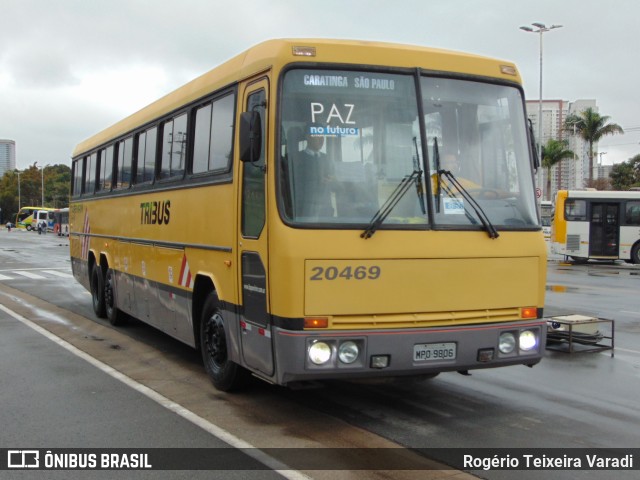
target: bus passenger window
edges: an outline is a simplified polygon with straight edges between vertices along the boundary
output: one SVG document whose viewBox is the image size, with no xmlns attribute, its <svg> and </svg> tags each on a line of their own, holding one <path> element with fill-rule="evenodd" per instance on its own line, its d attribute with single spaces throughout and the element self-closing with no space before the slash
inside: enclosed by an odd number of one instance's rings
<svg viewBox="0 0 640 480">
<path fill-rule="evenodd" d="M 163 131 L 162 155 L 161 162 L 160 179 L 165 179 L 173 177 L 181 177 L 184 172 L 187 142 L 187 114 L 185 113 L 165 123 Z"/>
<path fill-rule="evenodd" d="M 82 187 L 83 165 L 84 159 L 80 159 L 73 162 L 73 195 L 80 195 L 82 192 Z"/>
<path fill-rule="evenodd" d="M 131 180 L 132 160 L 132 155 L 133 137 L 128 138 L 119 142 L 117 168 L 117 181 L 116 188 L 128 188 Z"/>
<path fill-rule="evenodd" d="M 106 191 L 111 190 L 113 163 L 113 156 L 114 146 L 110 144 L 107 148 L 100 151 L 100 164 L 98 176 L 98 185 L 97 189 L 100 191 Z"/>
<path fill-rule="evenodd" d="M 640 201 L 631 201 L 626 204 L 626 225 L 640 225 Z"/>
<path fill-rule="evenodd" d="M 227 95 L 198 109 L 196 113 L 193 162 L 193 173 L 199 173 L 219 171 L 227 171 L 231 161 L 233 136 L 233 122 L 235 99 L 235 95 Z"/>
<path fill-rule="evenodd" d="M 155 168 L 156 138 L 157 140 L 157 128 L 154 127 L 138 135 L 137 163 L 135 181 L 138 184 L 152 181 Z"/>
<path fill-rule="evenodd" d="M 97 153 L 93 153 L 88 157 L 86 157 L 86 166 L 85 189 L 85 193 L 95 193 L 96 173 Z"/>
<path fill-rule="evenodd" d="M 565 204 L 565 219 L 569 221 L 586 221 L 586 201 L 584 200 L 568 199 Z"/>
</svg>

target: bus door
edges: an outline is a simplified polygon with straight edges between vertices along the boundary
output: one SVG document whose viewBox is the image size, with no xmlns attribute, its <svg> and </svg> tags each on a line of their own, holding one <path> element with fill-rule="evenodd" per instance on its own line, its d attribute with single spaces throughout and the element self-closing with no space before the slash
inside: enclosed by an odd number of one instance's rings
<svg viewBox="0 0 640 480">
<path fill-rule="evenodd" d="M 614 203 L 603 203 L 591 202 L 590 225 L 590 234 L 589 243 L 590 247 L 589 256 L 619 257 L 619 205 Z"/>
<path fill-rule="evenodd" d="M 240 323 L 241 351 L 244 361 L 248 366 L 268 375 L 274 374 L 270 316 L 267 309 L 268 272 L 266 208 L 266 180 L 265 157 L 267 150 L 267 104 L 268 80 L 264 78 L 248 85 L 243 96 L 244 111 L 252 111 L 260 113 L 262 129 L 262 142 L 260 159 L 254 163 L 240 162 L 240 214 L 238 258 L 240 277 L 240 288 L 242 304 Z"/>
</svg>

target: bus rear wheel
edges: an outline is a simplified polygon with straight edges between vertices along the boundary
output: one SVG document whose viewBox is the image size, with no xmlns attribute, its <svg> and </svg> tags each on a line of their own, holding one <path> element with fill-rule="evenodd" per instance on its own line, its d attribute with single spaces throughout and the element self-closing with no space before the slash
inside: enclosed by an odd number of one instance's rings
<svg viewBox="0 0 640 480">
<path fill-rule="evenodd" d="M 117 326 L 124 323 L 122 312 L 118 309 L 115 288 L 115 273 L 113 269 L 108 269 L 107 272 L 104 284 L 105 310 L 106 317 L 112 325 Z"/>
<path fill-rule="evenodd" d="M 638 243 L 632 248 L 631 255 L 631 262 L 635 264 L 640 264 L 640 243 Z"/>
<path fill-rule="evenodd" d="M 231 391 L 236 390 L 246 385 L 249 375 L 247 371 L 229 359 L 227 336 L 225 330 L 225 322 L 220 309 L 217 295 L 212 292 L 206 299 L 203 309 L 200 326 L 200 347 L 205 369 L 216 389 L 223 391 Z"/>
<path fill-rule="evenodd" d="M 96 263 L 91 270 L 90 285 L 94 313 L 100 318 L 106 318 L 105 302 L 104 279 L 100 265 Z"/>
</svg>

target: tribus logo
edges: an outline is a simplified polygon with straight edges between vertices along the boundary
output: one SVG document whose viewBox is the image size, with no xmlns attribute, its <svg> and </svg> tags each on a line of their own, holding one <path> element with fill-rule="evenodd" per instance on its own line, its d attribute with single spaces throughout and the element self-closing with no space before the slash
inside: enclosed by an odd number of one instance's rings
<svg viewBox="0 0 640 480">
<path fill-rule="evenodd" d="M 39 468 L 39 450 L 8 450 L 7 464 L 8 468 Z"/>
</svg>

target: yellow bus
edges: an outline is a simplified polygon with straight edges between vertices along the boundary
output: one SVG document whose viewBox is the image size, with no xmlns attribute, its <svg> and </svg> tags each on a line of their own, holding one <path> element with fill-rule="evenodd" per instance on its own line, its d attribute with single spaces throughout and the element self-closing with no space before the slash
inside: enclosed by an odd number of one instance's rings
<svg viewBox="0 0 640 480">
<path fill-rule="evenodd" d="M 95 312 L 117 325 L 125 312 L 200 350 L 214 387 L 228 391 L 243 385 L 249 374 L 279 385 L 325 379 L 414 376 L 432 376 L 440 372 L 539 363 L 544 352 L 546 331 L 543 315 L 546 251 L 537 211 L 533 181 L 534 159 L 519 74 L 512 63 L 482 57 L 421 47 L 368 42 L 300 39 L 266 40 L 85 141 L 74 149 L 70 213 L 70 251 L 74 275 L 92 294 Z"/>
<path fill-rule="evenodd" d="M 640 263 L 640 192 L 630 191 L 570 191 L 562 190 L 557 193 L 556 202 L 556 212 L 552 226 L 552 249 L 553 253 L 571 257 L 574 261 L 583 263 L 590 259 L 601 260 L 612 260 L 621 259 L 634 264 Z"/>
<path fill-rule="evenodd" d="M 24 228 L 28 231 L 37 230 L 37 226 L 38 222 L 46 221 L 48 229 L 52 229 L 54 224 L 53 219 L 53 212 L 57 209 L 44 207 L 24 206 L 26 207 L 21 207 L 16 217 L 16 227 L 20 228 Z"/>
</svg>

